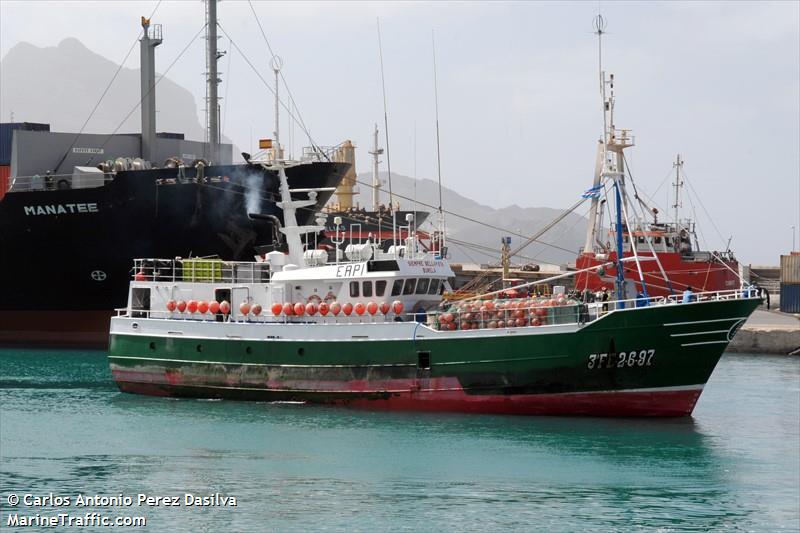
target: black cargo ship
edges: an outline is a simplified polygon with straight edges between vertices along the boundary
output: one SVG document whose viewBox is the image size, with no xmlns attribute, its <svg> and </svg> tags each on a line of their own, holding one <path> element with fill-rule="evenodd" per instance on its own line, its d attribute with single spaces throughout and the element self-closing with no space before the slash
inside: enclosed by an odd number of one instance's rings
<svg viewBox="0 0 800 533">
<path fill-rule="evenodd" d="M 278 184 L 277 174 L 256 164 L 207 166 L 201 161 L 189 166 L 173 159 L 169 168 L 118 170 L 76 166 L 72 174 L 51 174 L 44 172 L 17 178 L 6 163 L 5 195 L 0 199 L 0 276 L 6 281 L 0 304 L 0 344 L 103 347 L 107 342 L 108 320 L 114 308 L 124 306 L 133 257 L 192 257 L 215 256 L 227 260 L 252 260 L 255 246 L 273 244 L 276 229 L 270 219 L 249 217 L 252 211 L 282 217 L 275 204 Z M 324 160 L 311 160 L 286 171 L 292 189 L 335 188 L 350 165 L 330 162 Z M 48 146 L 48 138 L 66 134 L 50 133 L 44 128 L 2 126 L 2 131 L 39 136 L 33 146 Z M 321 191 L 316 205 L 297 212 L 301 224 L 313 223 L 314 216 L 328 200 L 332 192 Z M 141 167 L 142 160 L 117 159 L 115 165 Z M 10 154 L 11 139 L 4 135 L 2 153 Z M 43 168 L 48 168 L 48 153 L 39 153 Z M 81 145 L 92 145 L 91 136 L 84 136 Z M 14 160 L 14 167 L 24 167 L 23 160 Z M 296 197 L 305 199 L 308 195 L 301 193 Z"/>
</svg>

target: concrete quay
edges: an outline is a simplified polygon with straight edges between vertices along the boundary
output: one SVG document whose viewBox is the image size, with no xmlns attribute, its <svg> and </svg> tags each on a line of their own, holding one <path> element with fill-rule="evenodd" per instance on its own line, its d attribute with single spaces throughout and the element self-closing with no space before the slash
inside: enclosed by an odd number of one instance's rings
<svg viewBox="0 0 800 533">
<path fill-rule="evenodd" d="M 727 348 L 727 352 L 746 353 L 759 353 L 793 355 L 800 355 L 800 316 L 772 310 L 768 311 L 763 308 L 758 308 L 738 332 Z"/>
</svg>

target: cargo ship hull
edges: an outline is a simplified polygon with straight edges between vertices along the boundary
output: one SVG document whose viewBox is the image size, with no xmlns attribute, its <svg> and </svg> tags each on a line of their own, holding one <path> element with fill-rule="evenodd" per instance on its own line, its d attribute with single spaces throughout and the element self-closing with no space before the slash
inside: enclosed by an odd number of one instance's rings
<svg viewBox="0 0 800 533">
<path fill-rule="evenodd" d="M 438 331 L 418 323 L 372 321 L 348 324 L 256 323 L 239 322 L 213 323 L 214 335 L 209 336 L 209 322 L 149 319 L 140 321 L 126 317 L 112 318 L 109 358 L 112 372 L 121 391 L 163 396 L 322 403 L 372 409 L 544 415 L 646 416 L 678 417 L 690 415 L 705 385 L 729 341 L 761 300 L 746 298 L 613 311 L 590 323 L 473 331 Z"/>
<path fill-rule="evenodd" d="M 249 165 L 208 166 L 202 176 L 193 168 L 184 169 L 181 176 L 176 168 L 119 172 L 101 187 L 10 192 L 0 201 L 0 276 L 8 280 L 0 306 L 0 344 L 105 347 L 111 311 L 126 304 L 133 257 L 217 256 L 227 260 L 252 260 L 255 246 L 274 243 L 274 228 L 269 221 L 250 219 L 248 212 L 271 213 L 281 220 L 282 214 L 274 204 L 278 181 L 274 173 Z M 287 173 L 293 189 L 335 187 L 349 166 L 341 163 L 314 162 L 291 169 Z M 331 194 L 319 193 L 317 206 L 297 214 L 305 222 L 309 222 Z M 23 257 L 25 262 L 15 261 L 14 257 Z"/>
</svg>

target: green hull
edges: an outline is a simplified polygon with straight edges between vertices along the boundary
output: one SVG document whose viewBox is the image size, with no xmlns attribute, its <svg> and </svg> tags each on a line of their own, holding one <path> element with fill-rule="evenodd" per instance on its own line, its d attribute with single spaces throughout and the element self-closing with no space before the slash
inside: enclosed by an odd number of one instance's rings
<svg viewBox="0 0 800 533">
<path fill-rule="evenodd" d="M 246 339 L 219 338 L 224 334 L 200 336 L 160 334 L 157 327 L 143 327 L 138 331 L 124 332 L 127 319 L 114 319 L 109 356 L 114 377 L 123 391 L 176 396 L 343 403 L 360 407 L 535 414 L 571 414 L 688 416 L 730 339 L 759 303 L 758 299 L 738 299 L 615 311 L 587 325 L 562 327 L 532 327 L 509 330 L 475 330 L 467 332 L 435 332 L 420 326 L 409 336 L 409 324 L 390 323 L 381 326 L 384 339 L 335 339 L 336 325 L 259 324 L 259 335 Z M 298 328 L 314 328 L 320 332 L 320 339 L 291 340 Z M 209 328 L 220 328 L 223 324 L 211 323 Z M 395 329 L 404 335 L 390 335 Z"/>
</svg>

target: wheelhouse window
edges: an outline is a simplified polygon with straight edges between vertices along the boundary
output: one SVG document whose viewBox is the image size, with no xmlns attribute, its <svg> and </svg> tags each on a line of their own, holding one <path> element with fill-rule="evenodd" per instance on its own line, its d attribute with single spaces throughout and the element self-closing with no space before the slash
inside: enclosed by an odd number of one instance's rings
<svg viewBox="0 0 800 533">
<path fill-rule="evenodd" d="M 375 296 L 378 297 L 383 297 L 385 293 L 386 289 L 387 283 L 385 280 L 378 280 L 375 284 Z"/>
<path fill-rule="evenodd" d="M 373 294 L 373 282 L 371 281 L 364 281 L 363 284 L 362 288 L 362 292 L 364 297 L 371 297 Z"/>
<path fill-rule="evenodd" d="M 350 297 L 359 297 L 359 282 L 355 281 L 351 281 L 353 282 L 350 282 Z"/>
<path fill-rule="evenodd" d="M 657 244 L 661 244 L 662 240 L 662 238 L 661 236 L 657 236 L 654 238 L 654 242 Z"/>
<path fill-rule="evenodd" d="M 396 279 L 393 284 L 391 295 L 393 296 L 397 296 L 401 294 L 403 285 L 403 279 Z"/>
<path fill-rule="evenodd" d="M 418 283 L 416 289 L 416 294 L 426 294 L 431 280 L 428 278 L 423 278 L 418 281 Z"/>
<path fill-rule="evenodd" d="M 417 280 L 416 278 L 410 278 L 406 280 L 403 290 L 403 295 L 409 295 L 414 294 L 416 284 Z"/>
<path fill-rule="evenodd" d="M 439 294 L 440 289 L 441 285 L 441 280 L 437 279 L 432 279 L 428 289 L 428 294 L 431 295 Z"/>
</svg>

